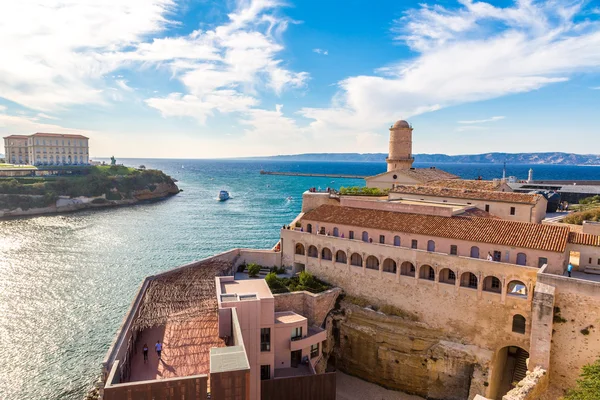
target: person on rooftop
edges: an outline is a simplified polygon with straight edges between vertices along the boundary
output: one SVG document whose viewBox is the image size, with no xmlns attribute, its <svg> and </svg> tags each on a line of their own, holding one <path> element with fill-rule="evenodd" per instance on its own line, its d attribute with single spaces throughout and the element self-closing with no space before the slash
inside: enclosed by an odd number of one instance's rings
<svg viewBox="0 0 600 400">
<path fill-rule="evenodd" d="M 155 345 L 155 349 L 157 353 L 159 361 L 161 361 L 161 355 L 163 347 L 163 345 L 159 342 L 161 341 L 157 341 L 157 343 Z"/>
<path fill-rule="evenodd" d="M 568 277 L 571 277 L 573 267 L 572 264 L 569 263 L 567 269 Z"/>
</svg>

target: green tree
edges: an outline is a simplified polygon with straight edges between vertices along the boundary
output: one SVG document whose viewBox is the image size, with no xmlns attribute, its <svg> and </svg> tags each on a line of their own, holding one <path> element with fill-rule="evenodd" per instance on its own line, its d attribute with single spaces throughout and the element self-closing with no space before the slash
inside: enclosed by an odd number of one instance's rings
<svg viewBox="0 0 600 400">
<path fill-rule="evenodd" d="M 567 400 L 595 400 L 600 399 L 600 359 L 594 362 L 594 363 L 584 366 L 580 375 L 580 379 L 578 379 L 576 387 L 568 391 L 567 395 L 562 399 Z"/>
<path fill-rule="evenodd" d="M 247 268 L 248 270 L 248 275 L 251 277 L 257 277 L 259 274 L 261 266 L 255 263 L 250 263 Z"/>
</svg>

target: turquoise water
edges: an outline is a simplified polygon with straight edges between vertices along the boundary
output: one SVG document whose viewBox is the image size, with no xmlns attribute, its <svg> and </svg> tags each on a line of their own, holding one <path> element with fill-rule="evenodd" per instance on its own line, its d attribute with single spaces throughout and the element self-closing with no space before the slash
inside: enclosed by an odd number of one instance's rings
<svg viewBox="0 0 600 400">
<path fill-rule="evenodd" d="M 291 221 L 301 209 L 301 193 L 309 187 L 333 187 L 363 185 L 365 181 L 319 178 L 259 175 L 260 169 L 282 171 L 344 173 L 370 176 L 383 171 L 386 165 L 376 163 L 315 163 L 259 161 L 149 160 L 118 160 L 128 165 L 161 169 L 176 179 L 183 192 L 167 200 L 124 208 L 80 212 L 62 215 L 0 221 L 0 341 L 3 357 L 0 367 L 0 399 L 81 399 L 100 371 L 100 364 L 128 307 L 137 288 L 145 276 L 153 274 L 236 247 L 269 248 L 278 240 L 278 228 Z M 534 166 L 536 179 L 600 179 L 600 169 L 595 167 Z M 438 165 L 438 167 L 467 178 L 501 176 L 502 165 Z M 529 166 L 509 166 L 508 174 L 526 178 Z M 220 189 L 228 190 L 233 198 L 226 202 L 215 201 Z"/>
</svg>

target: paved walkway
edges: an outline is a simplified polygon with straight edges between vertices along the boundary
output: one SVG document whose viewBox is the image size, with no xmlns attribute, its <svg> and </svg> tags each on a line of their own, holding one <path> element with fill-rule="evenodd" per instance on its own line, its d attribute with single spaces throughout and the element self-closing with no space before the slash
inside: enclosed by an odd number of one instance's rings
<svg viewBox="0 0 600 400">
<path fill-rule="evenodd" d="M 380 386 L 362 380 L 343 373 L 337 370 L 336 375 L 336 400 L 415 400 L 424 400 L 422 397 L 411 395 L 396 391 L 388 390 Z"/>
</svg>

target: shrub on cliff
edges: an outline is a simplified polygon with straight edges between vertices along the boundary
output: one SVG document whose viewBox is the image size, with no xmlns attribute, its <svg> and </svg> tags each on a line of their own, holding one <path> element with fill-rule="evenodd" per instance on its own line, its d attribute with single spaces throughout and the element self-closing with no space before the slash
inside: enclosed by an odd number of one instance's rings
<svg viewBox="0 0 600 400">
<path fill-rule="evenodd" d="M 255 263 L 252 263 L 247 265 L 248 275 L 251 277 L 257 277 L 259 274 L 261 266 Z"/>
<path fill-rule="evenodd" d="M 378 188 L 374 188 L 362 187 L 354 186 L 356 187 L 341 187 L 339 192 L 343 195 L 366 196 L 384 196 L 389 193 L 389 189 L 382 190 Z"/>
<path fill-rule="evenodd" d="M 571 224 L 582 225 L 584 221 L 593 221 L 597 222 L 600 221 L 600 208 L 593 208 L 588 210 L 574 213 L 564 218 L 563 222 Z"/>
<path fill-rule="evenodd" d="M 596 360 L 593 364 L 590 364 L 583 367 L 575 388 L 569 390 L 566 396 L 563 397 L 564 400 L 596 400 L 600 398 L 600 360 Z"/>
</svg>

